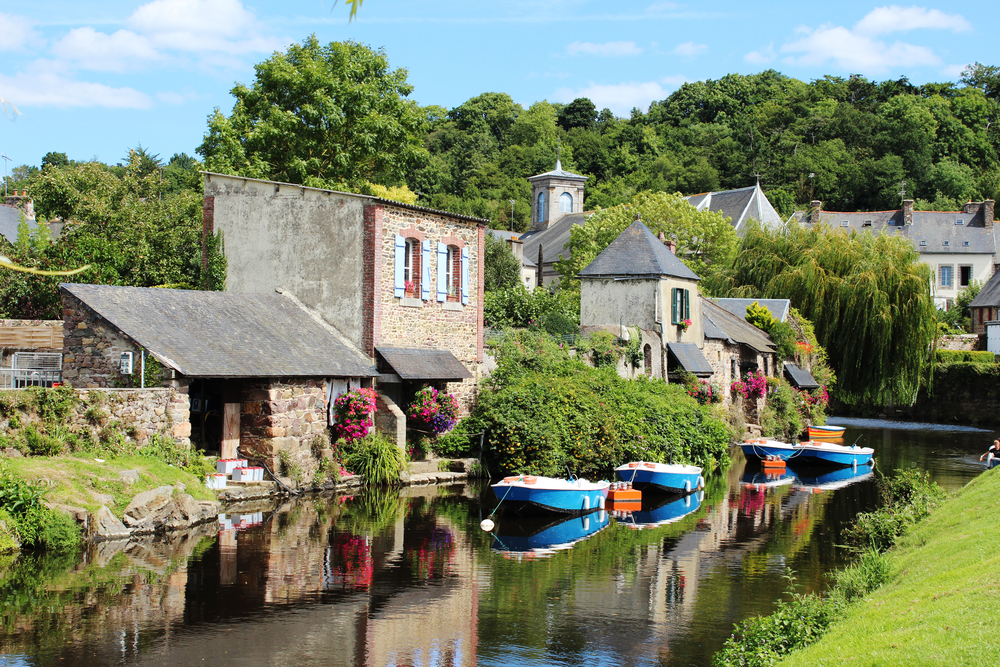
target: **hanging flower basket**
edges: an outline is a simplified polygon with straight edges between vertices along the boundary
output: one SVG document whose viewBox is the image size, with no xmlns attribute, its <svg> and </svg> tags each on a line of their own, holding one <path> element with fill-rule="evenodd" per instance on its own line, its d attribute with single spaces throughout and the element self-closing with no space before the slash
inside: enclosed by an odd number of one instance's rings
<svg viewBox="0 0 1000 667">
<path fill-rule="evenodd" d="M 452 395 L 438 390 L 432 387 L 424 387 L 416 393 L 414 400 L 407 409 L 408 424 L 417 429 L 426 431 L 436 434 L 444 433 L 452 429 L 457 421 L 458 403 Z"/>
<path fill-rule="evenodd" d="M 337 438 L 343 438 L 350 443 L 365 436 L 373 425 L 373 417 L 375 413 L 377 393 L 374 389 L 366 388 L 357 388 L 340 395 L 334 402 L 337 418 L 334 428 Z"/>
</svg>

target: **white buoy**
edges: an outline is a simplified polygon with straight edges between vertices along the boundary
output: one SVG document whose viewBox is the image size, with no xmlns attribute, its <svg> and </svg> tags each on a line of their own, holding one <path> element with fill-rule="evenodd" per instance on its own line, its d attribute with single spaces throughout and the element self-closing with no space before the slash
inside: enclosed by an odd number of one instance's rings
<svg viewBox="0 0 1000 667">
<path fill-rule="evenodd" d="M 480 524 L 481 529 L 486 532 L 490 532 L 494 527 L 494 522 L 488 518 L 483 520 Z"/>
</svg>

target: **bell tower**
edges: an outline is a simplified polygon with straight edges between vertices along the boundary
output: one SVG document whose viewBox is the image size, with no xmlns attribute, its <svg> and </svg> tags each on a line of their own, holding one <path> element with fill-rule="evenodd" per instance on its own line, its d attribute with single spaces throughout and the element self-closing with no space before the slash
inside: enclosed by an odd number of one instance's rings
<svg viewBox="0 0 1000 667">
<path fill-rule="evenodd" d="M 538 231 L 543 230 L 567 214 L 582 212 L 584 185 L 587 177 L 563 170 L 561 164 L 561 160 L 557 158 L 555 170 L 528 178 L 533 187 L 532 198 L 532 219 L 529 231 Z"/>
</svg>

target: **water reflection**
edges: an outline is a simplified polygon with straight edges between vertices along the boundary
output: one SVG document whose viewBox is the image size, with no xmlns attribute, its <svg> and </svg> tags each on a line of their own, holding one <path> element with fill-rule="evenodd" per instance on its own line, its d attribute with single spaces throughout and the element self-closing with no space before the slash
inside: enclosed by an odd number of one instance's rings
<svg viewBox="0 0 1000 667">
<path fill-rule="evenodd" d="M 489 488 L 463 487 L 370 491 L 355 496 L 293 501 L 276 506 L 249 506 L 189 533 L 142 544 L 107 543 L 91 547 L 83 558 L 25 556 L 0 560 L 1 651 L 20 664 L 157 665 L 415 665 L 704 665 L 740 619 L 770 610 L 786 589 L 785 568 L 795 570 L 799 591 L 823 588 L 827 572 L 846 557 L 837 546 L 842 527 L 858 513 L 877 506 L 876 473 L 866 470 L 818 471 L 793 466 L 771 475 L 737 457 L 733 467 L 708 479 L 704 494 L 668 500 L 613 519 L 601 512 L 549 523 L 499 518 L 493 535 L 480 531 L 479 524 L 496 506 Z M 975 460 L 992 434 L 976 431 L 904 430 L 849 426 L 847 441 L 863 436 L 876 450 L 876 472 L 920 465 L 947 488 L 960 487 L 984 468 Z"/>
</svg>

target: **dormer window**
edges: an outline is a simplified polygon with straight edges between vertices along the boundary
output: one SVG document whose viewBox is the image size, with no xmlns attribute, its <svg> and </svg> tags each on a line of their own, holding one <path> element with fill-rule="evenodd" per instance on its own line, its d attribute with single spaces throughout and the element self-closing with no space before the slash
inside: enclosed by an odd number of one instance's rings
<svg viewBox="0 0 1000 667">
<path fill-rule="evenodd" d="M 872 227 L 872 220 L 865 220 L 863 223 L 863 227 Z"/>
<path fill-rule="evenodd" d="M 963 220 L 961 219 L 956 219 L 955 224 L 958 225 L 963 225 Z"/>
<path fill-rule="evenodd" d="M 849 227 L 849 221 L 847 220 L 842 220 L 840 226 L 843 227 Z"/>
<path fill-rule="evenodd" d="M 950 241 L 948 240 L 944 240 L 943 242 L 943 246 L 950 246 Z"/>
<path fill-rule="evenodd" d="M 925 240 L 920 240 L 919 244 L 922 248 L 923 247 L 927 245 L 927 241 Z"/>
<path fill-rule="evenodd" d="M 970 242 L 968 241 L 964 241 L 963 244 L 964 247 L 968 247 L 970 244 Z"/>
</svg>

